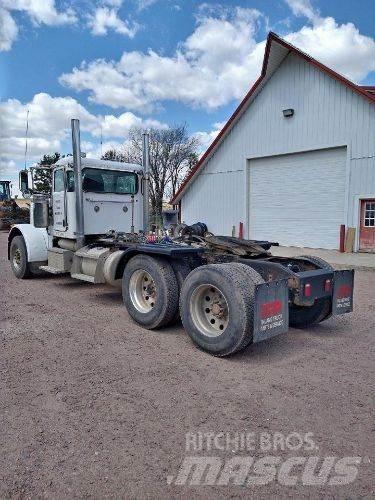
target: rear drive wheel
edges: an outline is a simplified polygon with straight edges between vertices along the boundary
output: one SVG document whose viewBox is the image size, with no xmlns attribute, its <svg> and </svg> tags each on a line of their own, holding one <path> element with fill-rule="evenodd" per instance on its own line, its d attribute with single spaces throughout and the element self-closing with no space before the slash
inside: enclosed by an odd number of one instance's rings
<svg viewBox="0 0 375 500">
<path fill-rule="evenodd" d="M 328 298 L 317 299 L 313 305 L 309 307 L 298 306 L 293 304 L 290 308 L 289 313 L 289 325 L 296 328 L 304 328 L 321 322 L 327 319 L 331 316 L 332 300 L 329 296 Z M 303 259 L 307 259 L 318 268 L 325 269 L 332 272 L 334 269 L 327 261 L 315 256 L 305 255 L 297 257 Z"/>
<path fill-rule="evenodd" d="M 183 325 L 188 334 L 195 343 L 204 350 L 216 356 L 226 356 L 234 353 L 242 349 L 251 341 L 253 332 L 253 308 L 254 296 L 251 292 L 254 288 L 254 283 L 249 279 L 249 275 L 246 270 L 247 266 L 240 264 L 212 264 L 199 267 L 192 271 L 184 282 L 180 296 L 180 312 Z"/>
<path fill-rule="evenodd" d="M 156 329 L 167 325 L 174 319 L 178 306 L 178 286 L 176 277 L 171 266 L 167 260 L 159 257 L 151 257 L 147 255 L 139 255 L 132 258 L 126 265 L 123 277 L 122 284 L 123 301 L 131 317 L 138 323 L 148 329 Z"/>
<path fill-rule="evenodd" d="M 28 261 L 26 245 L 23 236 L 16 236 L 11 240 L 10 251 L 10 261 L 13 272 L 16 277 L 20 279 L 24 279 L 29 278 L 32 274 L 30 269 L 30 265 Z"/>
</svg>

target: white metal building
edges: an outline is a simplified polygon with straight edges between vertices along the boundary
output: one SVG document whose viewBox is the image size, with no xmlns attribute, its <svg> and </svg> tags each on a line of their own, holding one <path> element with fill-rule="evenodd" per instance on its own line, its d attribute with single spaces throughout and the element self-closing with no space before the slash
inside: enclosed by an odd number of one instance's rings
<svg viewBox="0 0 375 500">
<path fill-rule="evenodd" d="M 356 228 L 355 250 L 375 251 L 375 88 L 358 86 L 289 44 L 275 34 L 269 33 L 261 75 L 171 202 L 181 207 L 181 220 L 189 224 L 203 220 L 215 234 L 231 234 L 232 228 L 243 221 L 245 238 L 278 241 L 281 245 L 339 249 L 340 225 Z"/>
</svg>

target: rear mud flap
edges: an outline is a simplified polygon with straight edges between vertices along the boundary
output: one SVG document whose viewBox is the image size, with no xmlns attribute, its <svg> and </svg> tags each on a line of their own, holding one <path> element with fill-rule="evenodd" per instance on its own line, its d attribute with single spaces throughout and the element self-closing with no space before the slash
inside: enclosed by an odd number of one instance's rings
<svg viewBox="0 0 375 500">
<path fill-rule="evenodd" d="M 279 334 L 287 332 L 289 328 L 288 284 L 286 279 L 284 280 L 278 280 L 261 284 L 256 286 L 254 301 L 254 320 L 253 343 L 268 339 Z"/>
<path fill-rule="evenodd" d="M 332 314 L 337 315 L 348 313 L 353 311 L 353 301 L 354 279 L 354 270 L 336 270 L 334 273 L 334 285 L 332 303 Z"/>
</svg>

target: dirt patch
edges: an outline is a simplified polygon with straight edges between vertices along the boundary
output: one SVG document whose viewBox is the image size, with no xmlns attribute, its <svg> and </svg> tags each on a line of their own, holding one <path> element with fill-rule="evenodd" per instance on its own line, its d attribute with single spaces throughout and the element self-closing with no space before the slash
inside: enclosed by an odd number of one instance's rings
<svg viewBox="0 0 375 500">
<path fill-rule="evenodd" d="M 356 273 L 355 313 L 339 319 L 331 319 L 310 331 L 293 330 L 268 342 L 249 347 L 245 352 L 228 359 L 216 359 L 196 349 L 180 326 L 151 333 L 134 324 L 126 313 L 119 293 L 110 288 L 78 282 L 66 277 L 20 281 L 14 278 L 6 258 L 6 234 L 0 232 L 0 312 L 2 323 L 0 369 L 0 497 L 39 498 L 125 497 L 158 498 L 257 497 L 373 497 L 375 480 L 369 457 L 373 457 L 374 351 L 375 312 L 374 307 L 375 272 Z M 279 457 L 282 462 L 293 456 L 346 457 L 362 457 L 356 481 L 344 486 L 302 486 L 298 466 L 293 470 L 299 478 L 296 485 L 283 485 L 277 478 L 264 485 L 177 485 L 176 478 L 184 459 L 193 454 L 217 457 L 222 464 L 235 456 L 252 456 L 255 461 L 267 455 Z M 231 437 L 254 433 L 255 449 L 236 452 L 233 442 L 223 450 L 186 451 L 186 433 L 206 433 L 230 433 Z M 313 433 L 314 451 L 281 449 L 267 451 L 258 444 L 262 434 L 289 436 L 293 431 L 300 434 Z"/>
</svg>

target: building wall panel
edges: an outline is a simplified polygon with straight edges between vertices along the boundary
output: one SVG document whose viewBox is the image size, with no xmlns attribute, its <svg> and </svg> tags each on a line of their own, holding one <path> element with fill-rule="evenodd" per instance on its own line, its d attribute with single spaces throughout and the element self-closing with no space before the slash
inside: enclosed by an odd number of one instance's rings
<svg viewBox="0 0 375 500">
<path fill-rule="evenodd" d="M 216 231 L 219 226 L 221 233 L 230 234 L 233 225 L 237 225 L 240 220 L 246 223 L 247 196 L 245 187 L 247 176 L 247 159 L 342 146 L 348 147 L 348 198 L 346 220 L 347 225 L 353 225 L 357 217 L 352 202 L 355 196 L 365 193 L 370 195 L 375 194 L 374 164 L 375 152 L 375 106 L 340 83 L 295 55 L 288 55 L 212 156 L 204 168 L 187 190 L 182 199 L 182 219 L 191 224 L 199 219 L 206 222 L 211 230 Z M 282 110 L 287 108 L 292 108 L 296 111 L 292 118 L 283 118 Z M 219 187 L 221 183 L 226 187 Z"/>
</svg>

